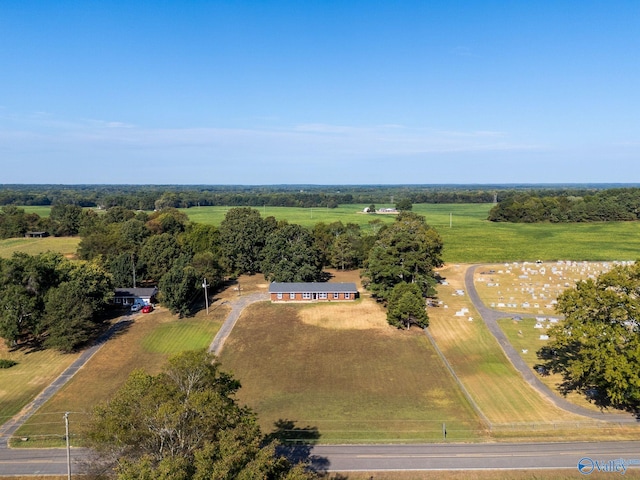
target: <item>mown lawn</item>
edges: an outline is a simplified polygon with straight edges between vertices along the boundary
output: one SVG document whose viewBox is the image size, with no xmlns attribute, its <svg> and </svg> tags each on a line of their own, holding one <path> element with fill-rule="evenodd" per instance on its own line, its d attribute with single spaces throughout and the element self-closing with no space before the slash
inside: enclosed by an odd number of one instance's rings
<svg viewBox="0 0 640 480">
<path fill-rule="evenodd" d="M 270 431 L 278 420 L 294 420 L 296 427 L 318 432 L 322 442 L 437 441 L 442 440 L 442 423 L 446 424 L 449 439 L 476 440 L 484 437 L 483 426 L 420 330 L 400 331 L 390 327 L 356 328 L 327 328 L 303 322 L 300 317 L 304 306 L 276 305 L 263 303 L 251 306 L 240 319 L 221 354 L 221 361 L 224 368 L 232 371 L 242 382 L 239 398 L 257 411 L 263 430 Z M 327 316 L 336 320 L 333 305 L 316 306 L 315 309 L 327 308 Z M 351 315 L 359 315 L 356 306 Z"/>
</svg>

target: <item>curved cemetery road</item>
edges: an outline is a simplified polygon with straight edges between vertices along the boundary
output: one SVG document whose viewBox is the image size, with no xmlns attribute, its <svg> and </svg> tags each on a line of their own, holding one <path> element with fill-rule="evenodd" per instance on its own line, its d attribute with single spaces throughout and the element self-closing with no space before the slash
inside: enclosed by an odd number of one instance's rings
<svg viewBox="0 0 640 480">
<path fill-rule="evenodd" d="M 222 302 L 230 304 L 231 310 L 222 326 L 214 338 L 209 348 L 209 352 L 213 353 L 217 356 L 221 352 L 225 342 L 235 325 L 243 310 L 249 305 L 257 302 L 269 300 L 269 293 L 258 292 L 241 296 L 229 301 Z"/>
<path fill-rule="evenodd" d="M 509 360 L 531 386 L 557 407 L 572 413 L 598 420 L 619 423 L 638 423 L 639 419 L 630 414 L 612 414 L 596 412 L 576 405 L 558 396 L 538 378 L 534 372 L 525 362 L 509 341 L 496 320 L 513 317 L 515 315 L 491 309 L 485 306 L 478 294 L 474 282 L 474 273 L 478 265 L 474 265 L 469 267 L 465 273 L 465 285 L 469 298 L 492 334 L 498 342 Z"/>
<path fill-rule="evenodd" d="M 94 345 L 87 349 L 46 388 L 32 401 L 24 407 L 21 411 L 8 421 L 0 426 L 0 449 L 6 448 L 10 437 L 47 401 L 64 385 L 72 378 L 79 369 L 83 367 L 90 358 L 105 344 L 108 339 L 131 323 L 132 319 L 127 316 L 121 318 L 118 322 L 113 325 L 102 335 L 97 340 Z"/>
</svg>

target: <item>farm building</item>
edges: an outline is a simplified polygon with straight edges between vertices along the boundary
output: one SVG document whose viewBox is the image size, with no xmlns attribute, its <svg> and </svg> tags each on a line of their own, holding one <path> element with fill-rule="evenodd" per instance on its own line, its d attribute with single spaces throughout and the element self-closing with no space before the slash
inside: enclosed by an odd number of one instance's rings
<svg viewBox="0 0 640 480">
<path fill-rule="evenodd" d="M 272 282 L 269 287 L 270 298 L 272 302 L 302 302 L 325 301 L 354 301 L 358 296 L 358 291 L 355 283 L 298 283 Z"/>
<path fill-rule="evenodd" d="M 116 288 L 114 294 L 113 303 L 117 305 L 128 306 L 134 304 L 134 303 L 147 305 L 151 304 L 159 290 L 155 287 L 150 288 Z"/>
</svg>

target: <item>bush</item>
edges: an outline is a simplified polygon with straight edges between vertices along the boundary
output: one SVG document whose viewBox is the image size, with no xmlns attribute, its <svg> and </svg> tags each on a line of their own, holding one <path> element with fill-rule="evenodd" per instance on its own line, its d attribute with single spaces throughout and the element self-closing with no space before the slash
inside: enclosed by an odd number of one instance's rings
<svg viewBox="0 0 640 480">
<path fill-rule="evenodd" d="M 8 359 L 0 359 L 0 368 L 4 368 L 4 369 L 13 367 L 13 366 L 17 365 L 18 362 Z"/>
</svg>

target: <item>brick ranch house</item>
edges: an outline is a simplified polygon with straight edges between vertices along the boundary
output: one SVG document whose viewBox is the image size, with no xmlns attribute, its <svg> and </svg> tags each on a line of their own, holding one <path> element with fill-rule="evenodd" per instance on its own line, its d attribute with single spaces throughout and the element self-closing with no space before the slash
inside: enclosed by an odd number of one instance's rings
<svg viewBox="0 0 640 480">
<path fill-rule="evenodd" d="M 272 302 L 304 302 L 327 301 L 355 301 L 358 297 L 358 291 L 355 283 L 302 283 L 272 282 L 269 287 L 270 298 Z"/>
</svg>

